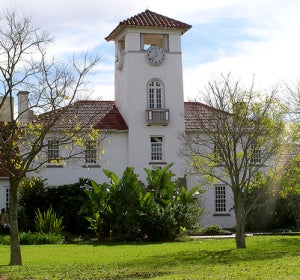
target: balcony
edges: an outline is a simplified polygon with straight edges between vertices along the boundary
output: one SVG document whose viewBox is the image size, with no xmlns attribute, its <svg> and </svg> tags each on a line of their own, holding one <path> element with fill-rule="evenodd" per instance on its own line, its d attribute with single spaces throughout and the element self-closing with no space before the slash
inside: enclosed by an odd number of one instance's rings
<svg viewBox="0 0 300 280">
<path fill-rule="evenodd" d="M 146 121 L 147 125 L 157 124 L 168 125 L 169 121 L 169 109 L 147 109 L 146 112 Z"/>
</svg>

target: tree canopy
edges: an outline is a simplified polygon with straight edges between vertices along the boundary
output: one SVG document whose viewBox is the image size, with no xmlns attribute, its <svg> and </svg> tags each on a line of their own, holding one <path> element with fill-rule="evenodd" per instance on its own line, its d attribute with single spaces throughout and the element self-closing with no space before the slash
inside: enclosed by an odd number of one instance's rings
<svg viewBox="0 0 300 280">
<path fill-rule="evenodd" d="M 1 169 L 9 177 L 10 185 L 10 205 L 9 210 L 11 229 L 11 254 L 10 265 L 22 265 L 18 234 L 17 208 L 18 204 L 18 188 L 22 180 L 29 171 L 39 169 L 47 160 L 41 156 L 48 146 L 47 137 L 52 133 L 56 124 L 60 121 L 68 123 L 69 119 L 64 118 L 66 113 L 87 89 L 87 79 L 89 74 L 99 61 L 99 56 L 92 57 L 87 53 L 74 55 L 71 61 L 65 62 L 48 55 L 47 48 L 52 42 L 52 38 L 45 32 L 33 25 L 31 18 L 12 10 L 3 11 L 0 21 L 0 107 L 1 115 L 0 156 L 2 164 Z M 78 155 L 78 150 L 74 149 L 74 143 L 83 133 L 92 139 L 97 138 L 96 132 L 87 124 L 77 124 L 71 129 L 60 129 L 56 136 L 56 143 L 71 147 L 62 160 Z M 19 93 L 20 102 L 17 111 L 14 110 L 14 101 Z M 71 117 L 76 119 L 76 113 Z"/>
<path fill-rule="evenodd" d="M 197 124 L 199 130 L 195 133 L 187 133 L 184 137 L 184 152 L 191 162 L 191 171 L 201 174 L 205 179 L 204 183 L 211 185 L 218 182 L 224 184 L 233 191 L 234 207 L 236 219 L 236 243 L 238 248 L 246 248 L 244 231 L 246 214 L 245 207 L 245 191 L 252 187 L 257 174 L 262 171 L 267 171 L 272 165 L 281 144 L 284 125 L 284 110 L 277 98 L 277 92 L 276 88 L 267 93 L 262 93 L 254 90 L 254 83 L 248 89 L 244 88 L 239 80 L 235 80 L 229 73 L 228 75 L 221 75 L 220 79 L 208 83 L 206 88 L 202 95 L 204 102 L 208 109 L 205 115 L 201 112 L 194 112 L 194 120 Z"/>
</svg>

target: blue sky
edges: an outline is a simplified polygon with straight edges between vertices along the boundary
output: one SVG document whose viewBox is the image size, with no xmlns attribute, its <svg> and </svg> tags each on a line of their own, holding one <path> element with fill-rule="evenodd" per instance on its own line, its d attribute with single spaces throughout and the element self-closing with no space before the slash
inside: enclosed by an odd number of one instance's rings
<svg viewBox="0 0 300 280">
<path fill-rule="evenodd" d="M 0 0 L 0 11 L 10 6 L 23 10 L 25 14 L 30 14 L 35 25 L 48 32 L 56 39 L 49 51 L 59 57 L 67 57 L 74 53 L 87 50 L 99 54 L 102 58 L 92 81 L 94 87 L 93 98 L 108 100 L 114 100 L 114 48 L 112 42 L 108 43 L 104 38 L 123 20 L 147 9 L 184 22 L 193 25 L 191 29 L 182 36 L 183 67 L 185 100 L 199 99 L 200 89 L 210 80 L 216 78 L 222 73 L 230 72 L 247 83 L 254 75 L 256 85 L 263 89 L 269 88 L 278 83 L 287 83 L 294 82 L 300 78 L 300 41 L 299 37 L 300 25 L 300 1 L 296 0 L 196 0 L 177 1 L 163 0 L 80 0 Z"/>
</svg>

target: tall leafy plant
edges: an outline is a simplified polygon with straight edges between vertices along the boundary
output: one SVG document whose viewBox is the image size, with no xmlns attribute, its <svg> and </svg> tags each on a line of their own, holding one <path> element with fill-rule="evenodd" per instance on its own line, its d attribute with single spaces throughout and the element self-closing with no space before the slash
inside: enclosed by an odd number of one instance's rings
<svg viewBox="0 0 300 280">
<path fill-rule="evenodd" d="M 97 233 L 98 237 L 104 238 L 109 237 L 119 240 L 129 240 L 146 237 L 152 240 L 169 240 L 174 239 L 179 232 L 181 227 L 190 227 L 198 222 L 203 211 L 199 203 L 199 196 L 201 192 L 198 187 L 188 191 L 177 182 L 172 180 L 173 174 L 170 170 L 172 163 L 163 168 L 144 169 L 147 175 L 147 186 L 143 185 L 138 179 L 138 175 L 134 171 L 133 167 L 127 167 L 120 179 L 114 172 L 107 170 L 103 170 L 109 181 L 108 183 L 98 184 L 92 181 L 92 189 L 87 189 L 89 201 L 84 210 L 87 214 L 87 219 L 90 223 L 91 228 Z"/>
<path fill-rule="evenodd" d="M 39 208 L 36 212 L 36 216 L 34 220 L 34 225 L 37 231 L 41 233 L 50 234 L 48 233 L 55 234 L 60 234 L 64 228 L 63 221 L 63 217 L 59 217 L 54 210 L 53 210 L 51 206 L 47 211 L 43 212 L 41 212 Z"/>
<path fill-rule="evenodd" d="M 147 190 L 151 195 L 151 199 L 149 196 L 144 204 L 143 213 L 145 213 L 143 223 L 143 229 L 151 240 L 170 240 L 175 238 L 179 233 L 181 227 L 191 227 L 198 223 L 203 213 L 203 207 L 201 207 L 199 197 L 202 192 L 198 186 L 190 190 L 187 190 L 176 181 L 172 180 L 175 175 L 170 169 L 174 163 L 171 163 L 163 168 L 144 169 L 147 175 Z"/>
<path fill-rule="evenodd" d="M 109 195 L 109 184 L 106 183 L 102 184 L 98 184 L 94 181 L 91 181 L 91 189 L 87 188 L 86 190 L 89 200 L 86 204 L 82 211 L 82 212 L 86 213 L 86 220 L 90 223 L 90 227 L 96 234 L 99 240 L 106 235 L 107 231 L 109 231 L 108 217 L 111 215 L 111 209 L 108 203 Z"/>
<path fill-rule="evenodd" d="M 122 177 L 119 179 L 114 172 L 104 170 L 105 175 L 110 179 L 110 194 L 108 202 L 111 208 L 111 212 L 110 221 L 111 225 L 110 228 L 112 237 L 119 239 L 130 239 L 138 237 L 140 233 L 139 216 L 140 214 L 141 204 L 140 200 L 142 196 L 143 188 L 142 183 L 138 179 L 138 175 L 134 172 L 134 168 L 128 166 L 123 173 Z"/>
</svg>

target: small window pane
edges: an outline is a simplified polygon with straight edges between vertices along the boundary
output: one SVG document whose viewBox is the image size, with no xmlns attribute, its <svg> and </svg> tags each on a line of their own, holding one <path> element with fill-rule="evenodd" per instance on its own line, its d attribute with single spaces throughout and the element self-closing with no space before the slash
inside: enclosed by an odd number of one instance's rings
<svg viewBox="0 0 300 280">
<path fill-rule="evenodd" d="M 7 188 L 5 190 L 5 206 L 7 210 L 9 208 L 10 194 L 10 190 L 11 189 Z"/>
<path fill-rule="evenodd" d="M 163 92 L 164 92 L 162 83 L 159 81 L 156 80 L 154 81 L 149 82 L 148 87 L 148 108 L 153 109 L 161 109 L 164 107 Z"/>
<path fill-rule="evenodd" d="M 85 162 L 88 164 L 93 164 L 97 162 L 97 149 L 96 142 L 94 141 L 88 141 L 86 145 L 85 156 Z"/>
<path fill-rule="evenodd" d="M 162 137 L 151 137 L 151 160 L 156 161 L 162 161 L 163 157 L 163 141 Z"/>
<path fill-rule="evenodd" d="M 48 140 L 48 162 L 57 161 L 59 158 L 59 146 L 58 141 L 54 140 Z"/>
<path fill-rule="evenodd" d="M 216 186 L 215 189 L 215 212 L 226 212 L 226 191 L 225 186 Z"/>
<path fill-rule="evenodd" d="M 251 163 L 260 163 L 261 161 L 261 151 L 257 146 L 256 144 L 255 146 L 255 142 L 252 142 L 250 146 L 252 156 L 251 159 Z"/>
</svg>

